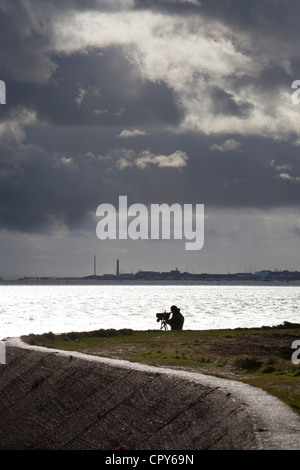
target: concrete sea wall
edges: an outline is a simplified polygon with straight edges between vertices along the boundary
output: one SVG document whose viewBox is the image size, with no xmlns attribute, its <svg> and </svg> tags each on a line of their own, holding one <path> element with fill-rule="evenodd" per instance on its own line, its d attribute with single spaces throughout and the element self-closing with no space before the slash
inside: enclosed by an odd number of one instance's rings
<svg viewBox="0 0 300 470">
<path fill-rule="evenodd" d="M 207 376 L 138 365 L 78 354 L 61 352 L 23 345 L 8 340 L 6 350 L 6 365 L 0 366 L 0 450 L 33 449 L 89 450 L 96 449 L 113 450 L 121 446 L 133 450 L 165 450 L 299 448 L 300 424 L 297 416 L 277 400 L 256 389 Z M 280 408 L 274 416 L 274 404 Z M 267 412 L 265 417 L 258 407 Z"/>
</svg>

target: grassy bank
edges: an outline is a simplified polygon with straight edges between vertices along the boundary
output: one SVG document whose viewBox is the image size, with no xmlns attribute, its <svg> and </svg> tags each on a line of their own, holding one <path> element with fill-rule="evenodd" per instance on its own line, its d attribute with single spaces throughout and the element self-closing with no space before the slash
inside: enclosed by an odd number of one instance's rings
<svg viewBox="0 0 300 470">
<path fill-rule="evenodd" d="M 138 331 L 125 329 L 121 330 L 98 330 L 90 332 L 74 332 L 56 335 L 50 332 L 42 335 L 31 335 L 21 337 L 26 343 L 52 348 L 83 352 L 83 353 L 115 358 L 157 366 L 172 367 L 209 374 L 241 381 L 259 387 L 276 396 L 289 405 L 300 414 L 300 365 L 292 363 L 292 355 L 295 351 L 292 347 L 292 343 L 296 340 L 300 340 L 300 324 L 292 324 L 285 322 L 282 326 L 257 328 L 197 331 L 193 330 L 173 331 L 156 330 Z"/>
</svg>

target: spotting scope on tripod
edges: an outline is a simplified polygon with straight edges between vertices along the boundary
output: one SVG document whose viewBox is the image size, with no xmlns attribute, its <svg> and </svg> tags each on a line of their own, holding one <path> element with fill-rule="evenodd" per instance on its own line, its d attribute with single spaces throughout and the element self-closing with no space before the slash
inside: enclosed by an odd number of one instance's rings
<svg viewBox="0 0 300 470">
<path fill-rule="evenodd" d="M 168 328 L 167 320 L 169 319 L 171 312 L 166 312 L 166 311 L 163 313 L 156 313 L 157 322 L 161 322 L 160 330 L 161 329 L 167 330 Z"/>
</svg>

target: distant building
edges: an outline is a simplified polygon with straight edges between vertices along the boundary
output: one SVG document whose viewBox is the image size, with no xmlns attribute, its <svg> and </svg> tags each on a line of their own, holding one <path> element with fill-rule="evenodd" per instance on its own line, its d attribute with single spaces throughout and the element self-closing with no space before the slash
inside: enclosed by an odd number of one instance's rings
<svg viewBox="0 0 300 470">
<path fill-rule="evenodd" d="M 120 280 L 131 280 L 135 279 L 135 275 L 132 273 L 122 273 L 118 276 Z"/>
<path fill-rule="evenodd" d="M 112 280 L 117 278 L 116 275 L 112 274 L 104 274 L 102 277 L 102 279 L 107 280 Z"/>
<path fill-rule="evenodd" d="M 140 270 L 135 274 L 135 278 L 138 279 L 147 279 L 152 280 L 150 279 L 155 279 L 159 278 L 160 274 L 160 272 L 150 271 L 144 271 Z"/>
<path fill-rule="evenodd" d="M 254 276 L 261 279 L 265 279 L 269 277 L 271 273 L 271 271 L 267 270 L 261 270 L 263 271 L 258 271 L 254 273 Z"/>
</svg>

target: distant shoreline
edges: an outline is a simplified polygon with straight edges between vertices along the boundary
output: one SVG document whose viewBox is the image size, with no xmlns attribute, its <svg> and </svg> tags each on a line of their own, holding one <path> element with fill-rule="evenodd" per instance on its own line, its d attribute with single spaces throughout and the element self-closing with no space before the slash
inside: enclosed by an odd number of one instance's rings
<svg viewBox="0 0 300 470">
<path fill-rule="evenodd" d="M 99 285 L 103 286 L 108 285 L 118 286 L 127 285 L 137 286 L 146 285 L 150 286 L 153 285 L 174 285 L 197 286 L 279 286 L 290 286 L 295 287 L 300 286 L 300 280 L 283 281 L 269 280 L 271 281 L 263 280 L 215 280 L 141 280 L 130 280 L 126 279 L 106 280 L 100 280 L 76 278 L 58 278 L 54 279 L 8 279 L 0 281 L 0 286 L 19 286 L 34 285 L 39 286 L 79 285 L 88 286 L 92 285 L 94 286 Z"/>
</svg>

